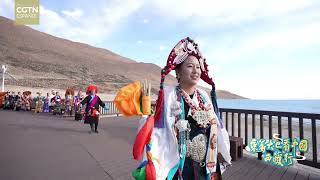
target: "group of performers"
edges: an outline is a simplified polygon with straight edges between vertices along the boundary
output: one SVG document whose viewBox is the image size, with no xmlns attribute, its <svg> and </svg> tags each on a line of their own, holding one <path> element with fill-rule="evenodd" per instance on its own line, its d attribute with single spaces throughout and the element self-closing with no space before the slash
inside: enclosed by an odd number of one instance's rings
<svg viewBox="0 0 320 180">
<path fill-rule="evenodd" d="M 75 115 L 75 120 L 82 120 L 83 118 L 85 124 L 90 124 L 90 133 L 98 133 L 99 111 L 99 106 L 103 107 L 108 112 L 108 108 L 105 104 L 96 93 L 98 93 L 98 88 L 94 85 L 88 85 L 86 92 L 87 96 L 85 97 L 80 89 L 75 97 L 74 91 L 76 91 L 72 88 L 68 88 L 65 93 L 65 97 L 66 98 L 62 99 L 59 93 L 52 90 L 51 94 L 47 93 L 45 97 L 39 91 L 36 97 L 32 98 L 30 91 L 26 91 L 21 95 L 20 91 L 16 96 L 14 92 L 10 92 L 2 93 L 1 96 L 4 96 L 4 102 L 3 109 L 9 109 L 18 111 L 20 110 L 31 111 L 32 107 L 34 107 L 34 112 L 39 113 L 43 112 L 46 113 L 59 114 L 63 114 L 63 116 L 71 116 Z"/>
<path fill-rule="evenodd" d="M 3 109 L 9 109 L 19 111 L 19 110 L 30 111 L 31 109 L 32 98 L 31 97 L 31 93 L 30 91 L 26 91 L 21 94 L 21 92 L 18 92 L 16 95 L 15 92 L 7 92 L 3 94 L 4 98 Z"/>
<path fill-rule="evenodd" d="M 37 92 L 35 97 L 32 97 L 31 91 L 25 91 L 21 94 L 19 91 L 16 95 L 15 92 L 8 92 L 2 93 L 3 99 L 3 109 L 8 109 L 17 111 L 22 110 L 27 111 L 31 111 L 33 108 L 35 113 L 41 113 L 39 112 L 58 114 L 62 114 L 65 116 L 71 116 L 75 113 L 81 113 L 80 103 L 84 98 L 82 91 L 78 91 L 78 93 L 75 97 L 74 93 L 74 89 L 68 88 L 66 91 L 64 100 L 60 95 L 59 92 L 52 90 L 51 93 L 47 93 L 44 97 L 41 92 Z"/>
</svg>

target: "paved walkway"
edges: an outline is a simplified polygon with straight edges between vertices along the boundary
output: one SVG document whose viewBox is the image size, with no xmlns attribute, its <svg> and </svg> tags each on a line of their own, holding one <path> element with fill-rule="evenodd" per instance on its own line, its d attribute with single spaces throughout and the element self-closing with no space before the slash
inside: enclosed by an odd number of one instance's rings
<svg viewBox="0 0 320 180">
<path fill-rule="evenodd" d="M 33 114 L 29 112 L 16 112 L 0 110 L 0 180 L 75 180 L 131 179 L 131 171 L 136 167 L 137 162 L 131 159 L 131 143 L 134 139 L 133 135 L 136 131 L 136 125 L 132 125 L 138 122 L 132 119 L 128 120 L 116 119 L 115 118 L 101 119 L 100 130 L 100 134 L 88 134 L 89 127 L 70 118 L 64 118 L 51 115 L 37 114 Z"/>
</svg>

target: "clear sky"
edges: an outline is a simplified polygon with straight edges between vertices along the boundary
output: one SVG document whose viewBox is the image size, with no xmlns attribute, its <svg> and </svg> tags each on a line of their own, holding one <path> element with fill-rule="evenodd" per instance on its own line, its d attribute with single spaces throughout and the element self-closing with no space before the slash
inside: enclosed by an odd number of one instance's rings
<svg viewBox="0 0 320 180">
<path fill-rule="evenodd" d="M 165 65 L 167 57 L 172 47 L 181 39 L 188 36 L 198 42 L 200 49 L 210 65 L 210 75 L 214 78 L 217 88 L 227 90 L 240 95 L 254 99 L 320 99 L 320 0 L 196 0 L 79 0 L 40 0 L 40 25 L 30 26 L 33 28 L 60 37 L 108 49 L 126 57 L 142 62 L 154 63 L 162 67 Z M 14 0 L 0 0 L 0 15 L 14 20 Z"/>
</svg>

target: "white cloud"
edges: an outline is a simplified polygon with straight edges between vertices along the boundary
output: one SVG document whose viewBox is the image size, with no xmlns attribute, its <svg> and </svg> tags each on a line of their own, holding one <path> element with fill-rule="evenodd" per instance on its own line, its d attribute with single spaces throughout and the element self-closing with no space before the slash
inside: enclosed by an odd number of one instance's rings
<svg viewBox="0 0 320 180">
<path fill-rule="evenodd" d="M 228 38 L 224 39 L 225 43 L 215 47 L 210 47 L 204 54 L 207 59 L 211 59 L 216 61 L 225 62 L 243 61 L 243 59 L 248 57 L 257 55 L 261 50 L 266 50 L 274 55 L 279 54 L 277 55 L 293 53 L 298 51 L 305 47 L 316 45 L 320 45 L 320 38 L 319 34 L 320 30 L 320 22 L 311 22 L 313 23 L 304 24 L 297 27 L 288 27 L 284 29 L 274 29 L 274 31 L 268 32 L 262 32 L 250 35 L 245 35 L 244 34 L 245 38 L 240 37 L 235 40 L 230 39 L 228 42 Z"/>
<path fill-rule="evenodd" d="M 14 1 L 12 0 L 1 0 L 0 3 L 0 15 L 3 16 L 10 18 L 14 18 Z"/>
<path fill-rule="evenodd" d="M 145 24 L 149 23 L 149 19 L 145 19 L 147 18 L 143 19 L 143 23 Z"/>
<path fill-rule="evenodd" d="M 284 48 L 288 47 L 292 50 L 306 46 L 307 46 L 314 43 L 320 43 L 320 39 L 319 35 L 320 29 L 320 23 L 318 22 L 313 22 L 315 23 L 306 24 L 301 26 L 283 30 L 284 31 L 271 32 L 265 33 L 247 42 L 244 46 L 249 49 L 255 48 L 256 49 L 268 47 L 279 48 L 286 49 Z"/>
<path fill-rule="evenodd" d="M 252 21 L 261 18 L 278 16 L 301 9 L 311 6 L 313 2 L 316 2 L 316 0 L 265 0 L 257 1 L 259 0 L 227 0 L 223 1 L 217 0 L 200 0 L 196 2 L 192 0 L 179 0 L 175 1 L 167 0 L 153 0 L 153 6 L 160 10 L 157 12 L 162 15 L 167 17 L 172 20 L 188 20 L 189 23 L 195 26 L 200 27 L 213 26 L 227 24 L 239 24 L 245 22 Z"/>
<path fill-rule="evenodd" d="M 319 73 L 317 72 L 305 72 L 304 74 L 289 72 L 287 72 L 280 68 L 279 72 L 275 71 L 275 76 L 265 75 L 265 76 L 253 71 L 243 76 L 240 73 L 241 78 L 237 77 L 229 78 L 223 77 L 219 77 L 218 80 L 219 80 L 218 89 L 224 89 L 232 92 L 242 96 L 254 99 L 319 99 L 320 83 L 314 83 L 318 81 Z"/>
<path fill-rule="evenodd" d="M 142 44 L 144 42 L 140 40 L 136 42 L 139 44 Z"/>
<path fill-rule="evenodd" d="M 58 32 L 63 29 L 65 31 L 67 30 L 64 28 L 68 26 L 68 23 L 66 19 L 65 19 L 57 13 L 44 7 L 40 5 L 40 25 L 30 26 L 36 29 L 39 29 L 45 32 L 50 34 L 54 34 Z"/>
<path fill-rule="evenodd" d="M 30 26 L 36 29 L 56 36 L 68 39 L 79 42 L 87 43 L 95 46 L 103 43 L 108 37 L 125 23 L 128 17 L 142 7 L 144 1 L 131 0 L 117 1 L 119 0 L 114 0 L 100 6 L 100 8 L 97 8 L 98 12 L 84 12 L 83 10 L 77 9 L 70 11 L 62 11 L 60 14 L 48 8 L 41 6 L 40 15 L 40 25 L 36 26 Z"/>
<path fill-rule="evenodd" d="M 135 0 L 129 0 L 119 1 L 115 0 L 111 2 L 110 2 L 108 6 L 105 8 L 104 9 L 102 18 L 106 18 L 106 21 L 112 24 L 116 24 L 128 17 L 133 13 L 143 6 L 144 2 L 143 1 Z"/>
<path fill-rule="evenodd" d="M 75 9 L 71 11 L 65 11 L 67 10 L 62 11 L 63 14 L 72 18 L 77 19 L 81 18 L 83 14 L 83 11 L 80 9 Z"/>
</svg>

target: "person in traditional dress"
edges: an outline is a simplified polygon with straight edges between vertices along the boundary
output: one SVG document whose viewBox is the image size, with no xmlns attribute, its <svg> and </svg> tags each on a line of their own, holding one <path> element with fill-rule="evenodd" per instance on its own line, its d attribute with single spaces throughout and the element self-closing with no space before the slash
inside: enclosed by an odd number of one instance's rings
<svg viewBox="0 0 320 180">
<path fill-rule="evenodd" d="M 37 92 L 38 96 L 34 98 L 35 106 L 35 113 L 39 113 L 43 112 L 43 99 L 42 94 L 41 92 Z"/>
<path fill-rule="evenodd" d="M 3 109 L 9 109 L 10 107 L 10 98 L 9 98 L 11 93 L 9 91 L 5 94 L 4 99 L 4 105 Z"/>
<path fill-rule="evenodd" d="M 73 88 L 69 88 L 66 90 L 65 97 L 65 115 L 63 116 L 72 116 L 73 103 L 74 99 L 73 101 L 74 95 L 74 90 Z"/>
<path fill-rule="evenodd" d="M 80 121 L 82 119 L 81 106 L 80 102 L 84 99 L 83 94 L 82 96 L 82 92 L 83 91 L 79 90 L 77 95 L 74 98 L 73 106 L 74 106 L 75 115 L 75 119 L 76 121 Z"/>
<path fill-rule="evenodd" d="M 17 92 L 19 93 L 15 96 L 15 105 L 14 110 L 19 111 L 21 109 L 22 105 L 22 97 L 21 92 Z"/>
<path fill-rule="evenodd" d="M 62 102 L 61 95 L 60 97 L 58 90 L 55 94 L 55 95 L 51 100 L 53 111 L 53 115 L 60 114 L 61 114 L 61 100 Z"/>
<path fill-rule="evenodd" d="M 99 105 L 107 110 L 109 110 L 108 109 L 105 104 L 100 98 L 97 94 L 98 93 L 98 89 L 97 86 L 93 85 L 89 85 L 87 88 L 86 92 L 87 96 L 81 102 L 81 106 L 86 105 L 85 112 L 84 123 L 86 124 L 90 124 L 90 129 L 91 127 L 90 133 L 94 133 L 92 132 L 98 133 L 98 129 L 99 117 L 100 112 L 99 111 Z"/>
<path fill-rule="evenodd" d="M 10 104 L 10 109 L 13 110 L 14 110 L 15 103 L 15 99 L 16 95 L 15 92 L 12 92 L 9 98 Z"/>
<path fill-rule="evenodd" d="M 54 102 L 54 98 L 56 94 L 57 93 L 53 90 L 52 90 L 50 95 L 49 108 L 49 112 L 52 112 L 53 110 L 54 104 L 53 100 Z"/>
<path fill-rule="evenodd" d="M 44 99 L 43 108 L 43 112 L 48 113 L 50 112 L 50 107 L 49 109 L 50 101 L 50 95 L 48 92 L 46 96 Z"/>
<path fill-rule="evenodd" d="M 180 41 L 172 50 L 169 55 L 166 66 L 161 70 L 161 80 L 160 87 L 155 114 L 151 115 L 140 112 L 139 99 L 138 91 L 125 89 L 120 90 L 115 100 L 116 105 L 121 112 L 134 114 L 135 111 L 142 115 L 139 125 L 139 130 L 133 146 L 133 155 L 135 160 L 142 160 L 141 164 L 133 173 L 134 178 L 139 179 L 145 179 L 170 180 L 175 179 L 194 180 L 221 179 L 222 172 L 231 164 L 229 136 L 219 116 L 215 91 L 215 84 L 208 74 L 208 66 L 204 58 L 201 54 L 196 43 L 188 37 Z M 169 74 L 172 70 L 176 71 L 178 85 L 171 87 L 164 87 L 165 76 Z M 200 79 L 212 86 L 211 97 L 203 90 L 197 87 L 198 83 Z M 131 105 L 125 100 L 133 100 L 138 99 L 137 105 Z M 127 92 L 134 92 L 132 98 L 125 97 Z M 127 110 L 133 107 L 137 107 L 136 110 Z"/>
<path fill-rule="evenodd" d="M 60 95 L 58 91 L 54 94 L 56 95 L 54 96 L 53 100 L 55 103 L 56 104 L 57 104 L 61 103 L 61 99 L 62 100 Z"/>
<path fill-rule="evenodd" d="M 0 92 L 0 108 L 4 108 L 5 102 L 5 97 L 7 93 L 8 92 Z"/>
<path fill-rule="evenodd" d="M 22 109 L 26 111 L 30 111 L 31 109 L 31 100 L 32 102 L 31 95 L 31 91 L 24 91 L 23 94 L 22 99 L 23 97 L 23 102 L 22 107 L 23 107 Z"/>
</svg>

